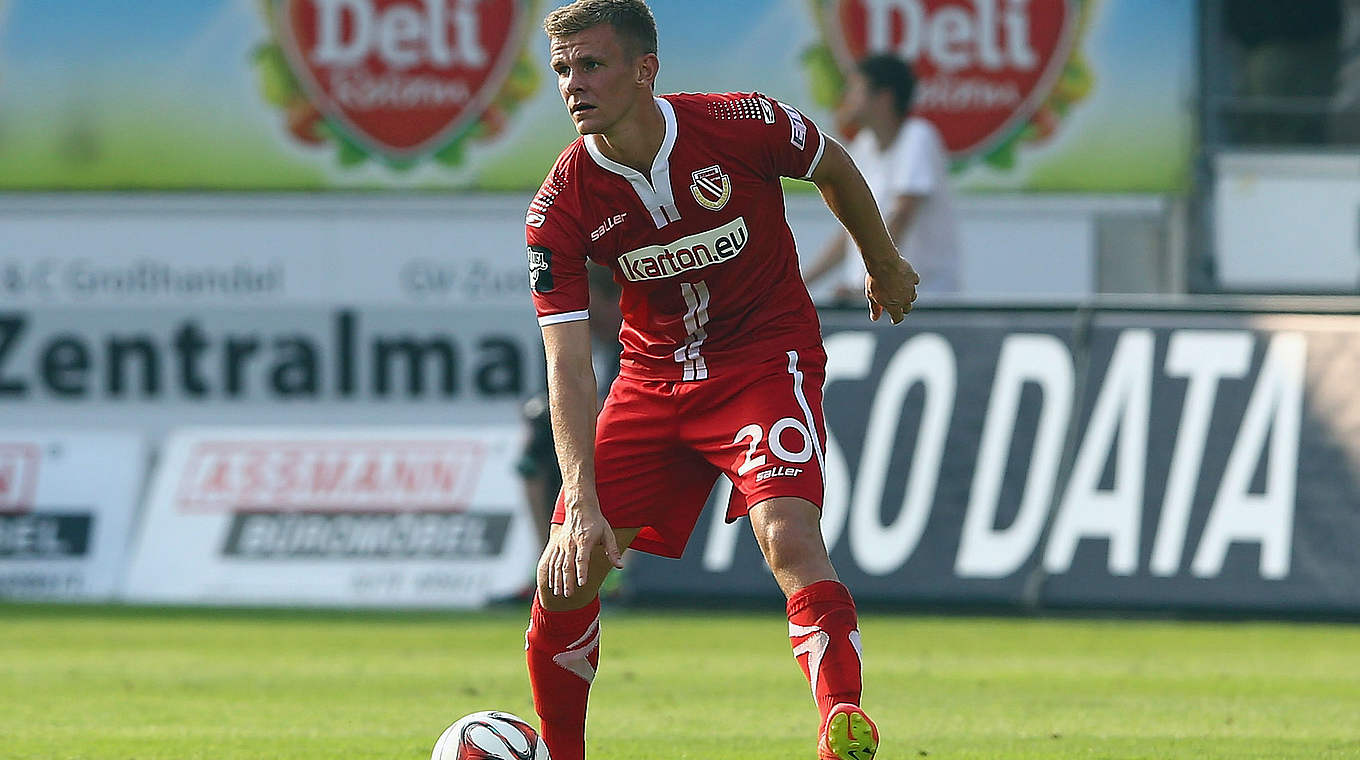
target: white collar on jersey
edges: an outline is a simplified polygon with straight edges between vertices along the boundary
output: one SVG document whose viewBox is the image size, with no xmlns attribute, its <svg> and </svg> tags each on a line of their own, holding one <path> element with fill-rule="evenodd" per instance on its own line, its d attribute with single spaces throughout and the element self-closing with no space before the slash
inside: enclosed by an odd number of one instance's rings
<svg viewBox="0 0 1360 760">
<path fill-rule="evenodd" d="M 650 180 L 637 170 L 614 161 L 605 156 L 598 146 L 598 135 L 586 135 L 584 142 L 589 154 L 599 166 L 622 177 L 628 181 L 652 216 L 655 226 L 659 229 L 681 218 L 671 186 L 669 159 L 677 137 L 677 121 L 673 107 L 666 99 L 654 98 L 663 115 L 666 131 L 662 144 L 653 162 Z"/>
</svg>

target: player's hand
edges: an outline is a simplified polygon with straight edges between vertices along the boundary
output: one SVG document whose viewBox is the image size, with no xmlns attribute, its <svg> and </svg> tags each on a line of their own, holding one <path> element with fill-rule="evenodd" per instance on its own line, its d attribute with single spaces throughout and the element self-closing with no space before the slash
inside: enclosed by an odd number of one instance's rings
<svg viewBox="0 0 1360 760">
<path fill-rule="evenodd" d="M 554 596 L 568 597 L 587 584 L 589 578 L 591 558 L 601 546 L 605 555 L 616 568 L 622 568 L 622 558 L 612 528 L 595 505 L 585 505 L 567 509 L 563 524 L 550 537 L 548 545 L 548 580 Z"/>
<path fill-rule="evenodd" d="M 907 261 L 899 256 L 890 259 L 866 276 L 865 287 L 865 295 L 869 303 L 870 317 L 872 321 L 877 321 L 886 310 L 893 324 L 901 323 L 917 298 L 917 286 L 920 281 L 919 276 Z"/>
</svg>

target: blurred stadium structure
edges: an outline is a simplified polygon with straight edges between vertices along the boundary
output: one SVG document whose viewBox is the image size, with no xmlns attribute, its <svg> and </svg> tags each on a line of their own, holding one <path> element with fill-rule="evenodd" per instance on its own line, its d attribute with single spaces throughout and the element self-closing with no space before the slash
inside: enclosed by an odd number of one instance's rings
<svg viewBox="0 0 1360 760">
<path fill-rule="evenodd" d="M 531 0 L 235 0 L 50 3 L 0 0 L 0 598 L 464 607 L 517 591 L 529 578 L 534 541 L 516 475 L 522 401 L 544 384 L 537 330 L 527 298 L 522 228 L 529 199 L 572 131 L 552 84 L 538 22 L 549 5 Z M 923 301 L 905 330 L 872 326 L 860 313 L 828 309 L 828 540 L 851 583 L 881 602 L 1360 613 L 1360 173 L 1360 2 L 1161 2 L 1155 14 L 1137 0 L 658 1 L 663 91 L 757 89 L 796 105 L 829 128 L 846 63 L 865 50 L 897 49 L 924 72 L 922 108 L 946 134 L 960 196 L 963 294 Z M 627 573 L 634 589 L 680 596 L 773 594 L 749 536 L 703 522 L 683 562 L 638 561 Z M 790 187 L 788 220 L 809 253 L 835 223 L 809 188 Z"/>
</svg>

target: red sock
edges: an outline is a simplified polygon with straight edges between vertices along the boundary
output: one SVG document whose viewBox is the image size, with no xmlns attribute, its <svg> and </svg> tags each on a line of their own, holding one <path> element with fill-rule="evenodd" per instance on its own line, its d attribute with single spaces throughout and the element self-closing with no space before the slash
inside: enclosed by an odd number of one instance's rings
<svg viewBox="0 0 1360 760">
<path fill-rule="evenodd" d="M 530 625 L 526 633 L 527 659 L 535 709 L 541 720 L 541 734 L 554 760 L 585 760 L 585 722 L 589 689 L 598 665 L 600 604 L 598 596 L 584 608 L 567 611 L 550 611 L 543 609 L 536 594 L 532 604 Z"/>
<path fill-rule="evenodd" d="M 826 579 L 795 592 L 787 601 L 790 637 L 795 657 L 810 683 L 821 717 L 820 728 L 824 728 L 830 709 L 837 703 L 846 702 L 858 705 L 861 697 L 861 646 L 854 603 L 846 586 L 836 581 Z"/>
</svg>

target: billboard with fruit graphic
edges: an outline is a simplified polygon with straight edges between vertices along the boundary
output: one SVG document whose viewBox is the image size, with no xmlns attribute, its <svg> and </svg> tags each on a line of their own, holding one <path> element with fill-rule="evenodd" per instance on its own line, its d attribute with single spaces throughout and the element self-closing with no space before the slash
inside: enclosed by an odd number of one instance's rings
<svg viewBox="0 0 1360 760">
<path fill-rule="evenodd" d="M 270 0 L 261 0 L 261 11 L 274 37 L 257 48 L 254 58 L 264 97 L 283 110 L 292 137 L 310 146 L 335 142 L 340 162 L 351 165 L 371 158 L 400 169 L 427 158 L 448 165 L 459 165 L 465 140 L 494 138 L 503 128 L 506 120 L 533 91 L 540 73 L 524 42 L 537 3 L 518 0 Z"/>
<path fill-rule="evenodd" d="M 1093 77 L 1080 46 L 1098 0 L 810 0 L 823 39 L 808 50 L 805 60 L 810 76 L 824 81 L 818 92 L 821 106 L 834 107 L 844 72 L 860 58 L 871 53 L 893 53 L 911 62 L 918 78 L 915 112 L 937 126 L 952 156 L 959 161 L 979 158 L 1002 168 L 1014 165 L 1014 154 L 1024 143 L 1042 143 L 1055 135 L 1067 113 L 1091 91 Z"/>
<path fill-rule="evenodd" d="M 286 0 L 93 0 L 55 5 L 38 0 L 0 1 L 0 190 L 279 190 L 533 191 L 562 147 L 575 137 L 549 70 L 540 19 L 562 0 Z M 1194 7 L 1191 0 L 1164 0 L 1154 12 L 1134 0 L 652 0 L 660 29 L 661 91 L 759 90 L 799 106 L 830 129 L 846 68 L 867 51 L 894 51 L 912 60 L 921 76 L 917 110 L 939 126 L 954 157 L 955 183 L 965 191 L 1174 192 L 1185 188 L 1193 149 Z"/>
</svg>

